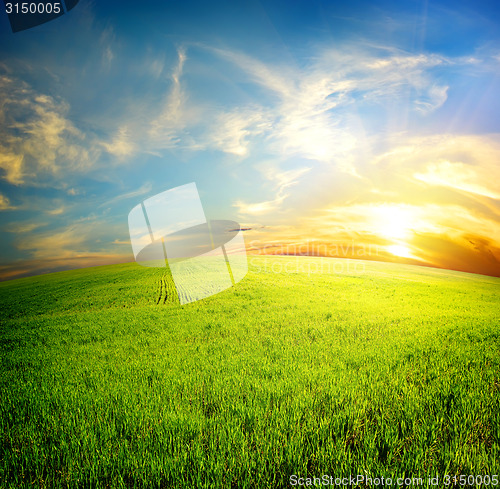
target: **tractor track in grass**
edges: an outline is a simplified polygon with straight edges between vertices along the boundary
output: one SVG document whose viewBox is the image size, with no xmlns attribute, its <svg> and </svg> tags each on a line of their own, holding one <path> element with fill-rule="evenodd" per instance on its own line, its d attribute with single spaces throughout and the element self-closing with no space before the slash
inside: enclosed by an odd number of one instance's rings
<svg viewBox="0 0 500 489">
<path fill-rule="evenodd" d="M 156 301 L 157 306 L 158 305 L 161 299 L 163 290 L 163 277 L 161 277 L 159 281 L 159 286 L 160 288 L 158 298 Z"/>
<path fill-rule="evenodd" d="M 164 274 L 159 281 L 159 290 L 158 297 L 156 301 L 156 305 L 174 302 L 177 296 L 176 288 L 172 278 L 169 274 Z"/>
</svg>

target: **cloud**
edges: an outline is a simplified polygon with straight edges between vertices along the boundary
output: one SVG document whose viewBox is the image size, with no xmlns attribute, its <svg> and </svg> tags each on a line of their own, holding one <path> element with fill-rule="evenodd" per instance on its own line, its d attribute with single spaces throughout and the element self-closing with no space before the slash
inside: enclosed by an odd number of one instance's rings
<svg viewBox="0 0 500 489">
<path fill-rule="evenodd" d="M 46 210 L 45 212 L 50 215 L 55 216 L 61 215 L 65 212 L 66 208 L 66 206 L 62 205 L 61 206 L 51 209 Z"/>
<path fill-rule="evenodd" d="M 68 118 L 69 105 L 46 94 L 38 93 L 24 81 L 5 75 L 0 77 L 0 96 L 3 100 L 0 115 L 0 167 L 3 171 L 3 177 L 9 184 L 18 185 L 26 183 L 35 185 L 48 176 L 53 176 L 63 173 L 85 171 L 95 163 L 98 153 L 93 150 L 86 137 Z"/>
<path fill-rule="evenodd" d="M 487 174 L 483 168 L 475 168 L 470 165 L 460 162 L 438 161 L 440 162 L 428 164 L 425 173 L 415 173 L 414 177 L 418 180 L 431 185 L 438 185 L 479 195 L 495 199 L 500 200 L 500 193 L 493 189 L 491 183 L 492 176 Z"/>
<path fill-rule="evenodd" d="M 256 238 L 252 248 L 269 253 L 284 253 L 299 248 L 310 254 L 321 252 L 323 256 L 348 256 L 337 251 L 339 246 L 353 245 L 349 257 L 404 262 L 500 276 L 500 205 L 498 192 L 500 147 L 498 135 L 462 135 L 442 134 L 423 137 L 408 137 L 397 135 L 387 140 L 388 148 L 371 159 L 371 163 L 360 169 L 363 180 L 362 192 L 348 191 L 349 198 L 335 199 L 335 195 L 341 188 L 332 187 L 330 194 L 319 208 L 311 208 L 309 195 L 302 196 L 303 209 L 299 205 L 288 227 L 271 227 L 251 234 Z M 277 176 L 277 172 L 269 168 L 267 177 Z M 318 188 L 325 183 L 317 179 Z M 362 250 L 369 250 L 361 257 Z M 276 212 L 269 217 L 276 218 Z"/>
<path fill-rule="evenodd" d="M 253 57 L 241 52 L 232 51 L 228 49 L 215 48 L 208 46 L 201 46 L 209 51 L 238 67 L 248 74 L 254 82 L 272 91 L 282 98 L 287 98 L 293 96 L 296 92 L 296 74 L 291 67 L 281 65 L 279 67 L 267 64 Z"/>
<path fill-rule="evenodd" d="M 53 258 L 41 260 L 26 260 L 22 259 L 6 264 L 0 264 L 0 281 L 2 281 L 65 270 L 77 269 L 81 268 L 114 264 L 132 262 L 130 254 L 88 252 L 72 256 L 67 256 L 60 258 Z"/>
<path fill-rule="evenodd" d="M 367 168 L 367 173 L 379 190 L 393 190 L 404 185 L 411 189 L 412 181 L 421 184 L 413 187 L 413 192 L 421 191 L 423 184 L 429 188 L 436 187 L 446 188 L 457 193 L 474 205 L 482 197 L 499 200 L 500 194 L 496 182 L 500 181 L 500 169 L 498 162 L 500 155 L 499 134 L 481 135 L 467 135 L 440 134 L 424 137 L 402 138 L 388 150 L 372 158 L 373 169 Z M 492 203 L 488 203 L 483 199 L 483 204 L 500 212 L 500 205 Z"/>
<path fill-rule="evenodd" d="M 250 108 L 219 114 L 216 117 L 213 125 L 214 129 L 207 137 L 208 145 L 227 153 L 239 156 L 246 156 L 249 152 L 250 141 L 257 136 L 265 133 L 269 131 L 271 123 L 266 114 L 261 111 Z"/>
<path fill-rule="evenodd" d="M 426 115 L 434 111 L 442 106 L 446 101 L 448 96 L 447 93 L 450 86 L 434 86 L 428 89 L 427 95 L 427 99 L 420 99 L 415 101 L 416 110 L 422 114 Z"/>
<path fill-rule="evenodd" d="M 453 237 L 461 236 L 466 234 L 481 235 L 500 241 L 500 229 L 496 221 L 467 208 L 454 204 L 443 205 L 427 203 L 413 205 L 402 203 L 373 202 L 365 204 L 356 204 L 345 206 L 338 206 L 327 209 L 318 217 L 311 218 L 310 221 L 318 224 L 323 223 L 321 227 L 323 231 L 329 228 L 340 229 L 345 228 L 358 236 L 365 235 L 380 236 L 388 241 L 396 241 L 400 239 L 409 239 L 416 234 L 447 234 Z"/>
<path fill-rule="evenodd" d="M 29 233 L 37 229 L 46 225 L 46 223 L 35 221 L 37 222 L 29 221 L 19 222 L 11 223 L 6 226 L 5 230 L 12 233 L 19 234 Z"/>
<path fill-rule="evenodd" d="M 458 205 L 440 205 L 432 204 L 416 205 L 375 202 L 372 203 L 331 206 L 313 217 L 302 217 L 295 225 L 281 226 L 271 226 L 252 231 L 248 250 L 262 254 L 307 255 L 402 262 L 451 269 L 496 276 L 500 276 L 500 229 L 498 222 L 472 210 Z"/>
<path fill-rule="evenodd" d="M 437 267 L 500 277 L 500 248 L 497 241 L 477 235 L 471 234 L 465 234 L 459 239 L 454 239 L 447 235 L 424 235 L 416 236 L 413 246 L 418 247 L 420 255 L 426 264 Z"/>
<path fill-rule="evenodd" d="M 96 167 L 103 152 L 124 164 L 138 153 L 158 154 L 167 148 L 196 151 L 213 149 L 243 158 L 250 157 L 255 149 L 280 158 L 299 157 L 334 166 L 347 173 L 357 175 L 356 164 L 367 143 L 363 128 L 356 116 L 356 106 L 407 97 L 407 90 L 411 88 L 415 91 L 412 102 L 417 111 L 428 114 L 445 103 L 448 86 L 437 82 L 429 71 L 438 66 L 447 66 L 451 61 L 436 55 L 414 55 L 397 51 L 362 49 L 347 45 L 342 49 L 319 49 L 309 64 L 303 67 L 266 63 L 244 53 L 202 46 L 203 51 L 227 62 L 228 74 L 240 69 L 246 76 L 250 87 L 246 103 L 236 100 L 232 103 L 214 104 L 209 97 L 198 103 L 193 98 L 193 83 L 182 80 L 187 62 L 200 68 L 206 61 L 206 57 L 194 55 L 188 58 L 186 46 L 178 48 L 176 62 L 168 76 L 164 78 L 164 58 L 148 56 L 148 63 L 158 79 L 156 88 L 165 87 L 160 96 L 145 96 L 123 105 L 123 109 L 115 119 L 107 122 L 104 135 L 98 138 L 95 134 L 102 132 L 96 127 L 84 130 L 71 121 L 69 103 L 36 91 L 25 82 L 4 74 L 0 83 L 0 94 L 5 98 L 0 125 L 3 144 L 0 148 L 0 166 L 4 171 L 4 179 L 13 184 L 33 183 L 40 176 L 58 176 L 62 173 L 77 172 L 84 173 Z M 116 44 L 112 30 L 104 30 L 100 43 L 107 66 L 113 62 L 111 46 Z M 265 90 L 264 103 L 257 90 Z"/>
<path fill-rule="evenodd" d="M 107 201 L 99 206 L 100 207 L 108 206 L 115 203 L 120 201 L 138 197 L 150 193 L 152 189 L 152 186 L 151 182 L 145 182 L 142 186 L 135 190 L 127 193 L 118 195 L 112 199 Z"/>
<path fill-rule="evenodd" d="M 119 158 L 125 158 L 133 155 L 136 151 L 136 144 L 133 142 L 130 129 L 125 126 L 121 126 L 109 142 L 103 141 L 101 143 L 102 147 L 109 153 Z"/>
<path fill-rule="evenodd" d="M 194 109 L 186 105 L 186 96 L 180 82 L 186 57 L 184 50 L 179 48 L 178 61 L 171 74 L 169 89 L 164 93 L 162 102 L 151 108 L 146 98 L 135 105 L 125 104 L 123 109 L 115 119 L 107 120 L 104 128 L 86 121 L 79 128 L 71 117 L 71 105 L 61 98 L 41 92 L 24 80 L 21 75 L 13 76 L 13 70 L 2 64 L 0 75 L 0 176 L 11 185 L 59 186 L 63 176 L 74 178 L 103 168 L 103 155 L 110 155 L 116 163 L 127 164 L 137 152 L 149 153 L 179 146 L 181 141 L 192 148 L 195 148 L 188 138 L 181 137 L 184 128 L 195 119 L 191 113 Z M 113 39 L 113 33 L 105 31 L 101 40 L 105 65 L 110 65 L 113 57 L 109 45 Z M 100 173 L 100 178 L 109 172 Z M 114 167 L 108 163 L 108 168 Z"/>
<path fill-rule="evenodd" d="M 385 141 L 388 148 L 371 159 L 370 163 L 360 169 L 364 184 L 369 186 L 362 193 L 350 193 L 351 203 L 345 199 L 335 202 L 331 189 L 330 204 L 324 202 L 321 208 L 312 210 L 310 206 L 304 211 L 298 208 L 294 219 L 295 229 L 264 230 L 262 240 L 256 242 L 257 248 L 274 243 L 266 252 L 281 253 L 282 247 L 303 245 L 309 236 L 317 241 L 312 248 L 317 252 L 319 244 L 334 252 L 339 243 L 350 243 L 358 250 L 375 245 L 377 251 L 375 259 L 403 261 L 411 263 L 500 276 L 500 203 L 497 183 L 500 179 L 498 135 L 463 135 L 443 134 L 421 137 L 409 137 L 399 134 Z M 305 206 L 309 202 L 310 196 L 302 198 Z"/>
<path fill-rule="evenodd" d="M 440 108 L 447 100 L 448 84 L 440 83 L 432 71 L 438 67 L 444 69 L 459 61 L 436 55 L 415 55 L 394 49 L 358 47 L 354 45 L 346 45 L 341 49 L 319 48 L 308 64 L 301 67 L 274 63 L 266 63 L 245 53 L 206 46 L 197 46 L 228 63 L 228 71 L 241 70 L 246 76 L 246 84 L 253 87 L 246 92 L 253 102 L 238 104 L 229 110 L 215 111 L 206 104 L 199 108 L 216 127 L 193 142 L 199 142 L 198 149 L 213 148 L 242 157 L 251 157 L 254 148 L 279 158 L 302 158 L 332 166 L 345 173 L 359 177 L 357 166 L 370 150 L 371 142 L 361 119 L 357 114 L 360 108 L 377 104 L 382 112 L 397 101 L 407 110 L 426 116 Z M 273 208 L 274 199 L 267 202 L 266 209 Z"/>
<path fill-rule="evenodd" d="M 7 227 L 7 231 L 16 233 L 15 245 L 20 254 L 17 260 L 6 263 L 0 263 L 0 280 L 33 275 L 60 270 L 133 261 L 133 255 L 130 247 L 126 252 L 119 252 L 117 246 L 122 245 L 112 241 L 122 230 L 120 225 L 97 219 L 82 219 L 74 222 L 71 225 L 37 232 L 38 228 L 45 226 L 45 224 L 30 222 L 12 224 Z"/>
<path fill-rule="evenodd" d="M 10 183 L 16 185 L 23 183 L 23 162 L 24 158 L 22 154 L 18 154 L 14 153 L 12 149 L 0 144 L 0 168 L 5 171 L 4 178 Z"/>
<path fill-rule="evenodd" d="M 164 150 L 173 148 L 196 150 L 202 148 L 201 141 L 197 141 L 190 135 L 189 130 L 198 125 L 203 120 L 201 112 L 197 107 L 189 103 L 189 96 L 181 81 L 187 57 L 185 47 L 179 47 L 177 51 L 177 60 L 166 80 L 163 75 L 165 68 L 163 58 L 148 58 L 144 71 L 148 76 L 157 79 L 154 100 L 150 95 L 142 97 L 134 97 L 134 102 L 128 101 L 122 112 L 119 124 L 111 135 L 102 139 L 99 144 L 104 151 L 118 159 L 120 163 L 129 162 L 133 156 L 139 153 L 160 154 Z M 111 121 L 111 126 L 118 121 Z M 127 121 L 124 125 L 123 120 Z"/>
<path fill-rule="evenodd" d="M 339 243 L 351 243 L 358 248 L 376 247 L 378 259 L 391 259 L 390 255 L 396 247 L 404 249 L 408 256 L 422 264 L 491 275 L 500 275 L 500 227 L 497 219 L 491 218 L 473 209 L 450 203 L 445 205 L 422 203 L 415 205 L 385 202 L 374 202 L 370 203 L 332 206 L 324 210 L 314 217 L 302 218 L 301 225 L 297 226 L 303 236 L 314 236 L 317 241 L 335 246 Z"/>
<path fill-rule="evenodd" d="M 101 61 L 102 65 L 105 70 L 109 70 L 115 58 L 115 54 L 113 48 L 117 44 L 116 37 L 114 31 L 112 27 L 108 25 L 102 32 L 99 39 L 100 48 L 102 53 Z"/>
<path fill-rule="evenodd" d="M 15 207 L 11 205 L 10 201 L 5 195 L 1 194 L 0 195 L 0 211 L 6 210 L 10 210 L 15 209 Z"/>
<path fill-rule="evenodd" d="M 32 227 L 31 222 L 27 221 L 25 229 L 26 234 L 18 237 L 15 245 L 18 250 L 25 252 L 25 258 L 44 260 L 58 259 L 88 255 L 95 253 L 103 254 L 112 251 L 111 242 L 123 233 L 122 225 L 109 219 L 90 216 L 73 220 L 70 224 L 56 227 L 52 226 L 48 229 L 34 232 L 38 227 Z"/>
<path fill-rule="evenodd" d="M 281 171 L 267 164 L 261 165 L 261 170 L 266 179 L 273 182 L 276 195 L 274 199 L 266 201 L 251 203 L 246 203 L 240 200 L 236 201 L 233 205 L 238 208 L 239 213 L 243 215 L 260 215 L 275 211 L 278 207 L 289 195 L 285 190 L 297 184 L 301 176 L 310 171 L 311 167 L 306 167 L 285 171 Z"/>
<path fill-rule="evenodd" d="M 282 203 L 286 197 L 286 195 L 279 195 L 274 199 L 272 200 L 253 203 L 247 203 L 238 200 L 234 204 L 235 207 L 237 207 L 239 213 L 243 215 L 260 215 L 268 213 L 275 210 Z"/>
<path fill-rule="evenodd" d="M 145 143 L 151 145 L 151 150 L 155 150 L 169 148 L 179 145 L 181 141 L 179 136 L 188 123 L 194 119 L 191 116 L 192 108 L 187 106 L 187 95 L 181 84 L 181 77 L 183 73 L 183 69 L 187 59 L 185 48 L 182 47 L 177 50 L 178 61 L 170 77 L 171 81 L 171 86 L 164 96 L 159 105 L 159 109 L 154 114 L 148 126 L 148 138 Z"/>
<path fill-rule="evenodd" d="M 298 243 L 305 236 L 316 236 L 326 242 L 333 236 L 389 247 L 407 239 L 414 255 L 434 264 L 430 242 L 453 243 L 486 257 L 498 241 L 498 190 L 496 182 L 500 181 L 498 135 L 480 136 L 439 135 L 409 138 L 403 131 L 386 139 L 383 134 L 393 113 L 414 113 L 421 122 L 445 105 L 452 83 L 447 71 L 480 62 L 429 54 L 416 55 L 395 49 L 350 44 L 335 49 L 320 47 L 306 60 L 300 60 L 294 65 L 263 60 L 234 50 L 191 45 L 177 49 L 177 57 L 169 68 L 163 56 L 144 56 L 134 87 L 153 79 L 155 88 L 140 95 L 130 92 L 118 94 L 105 121 L 77 120 L 68 101 L 37 89 L 5 69 L 0 78 L 0 177 L 12 185 L 59 186 L 69 195 L 85 194 L 85 189 L 69 180 L 99 169 L 99 178 L 111 180 L 113 168 L 135 162 L 139 153 L 162 155 L 167 151 L 216 152 L 227 154 L 253 187 L 244 198 L 230 197 L 242 217 L 257 216 L 273 224 L 283 224 L 286 211 L 289 225 L 262 230 L 260 222 L 252 226 L 274 243 L 291 238 Z M 66 228 L 40 234 L 26 226 L 18 247 L 28 260 L 72 265 L 116 255 L 112 245 L 124 244 L 101 223 L 101 231 L 72 224 Z M 97 64 L 113 73 L 120 58 L 112 32 L 101 43 Z M 137 182 L 138 189 L 110 198 L 104 206 L 147 194 L 152 188 L 150 183 Z M 71 208 L 61 200 L 39 208 L 56 221 Z M 0 209 L 12 208 L 6 197 L 0 200 Z M 107 247 L 99 247 L 97 235 Z"/>
<path fill-rule="evenodd" d="M 49 231 L 36 234 L 36 239 L 22 239 L 17 243 L 17 249 L 24 251 L 29 251 L 32 257 L 39 260 L 43 260 L 62 259 L 87 254 L 83 245 L 86 242 L 88 234 L 81 231 L 86 227 L 73 225 L 58 231 Z"/>
</svg>

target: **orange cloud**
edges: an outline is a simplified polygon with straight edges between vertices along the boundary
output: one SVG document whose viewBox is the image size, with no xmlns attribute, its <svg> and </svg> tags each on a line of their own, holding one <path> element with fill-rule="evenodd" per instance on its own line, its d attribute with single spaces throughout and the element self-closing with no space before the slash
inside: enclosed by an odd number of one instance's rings
<svg viewBox="0 0 500 489">
<path fill-rule="evenodd" d="M 266 254 L 321 256 L 387 261 L 424 265 L 496 276 L 500 276 L 500 228 L 497 222 L 474 211 L 457 205 L 439 205 L 435 204 L 413 205 L 382 202 L 333 207 L 323 210 L 316 218 L 302 218 L 300 227 L 266 228 L 249 232 L 251 252 Z"/>
</svg>

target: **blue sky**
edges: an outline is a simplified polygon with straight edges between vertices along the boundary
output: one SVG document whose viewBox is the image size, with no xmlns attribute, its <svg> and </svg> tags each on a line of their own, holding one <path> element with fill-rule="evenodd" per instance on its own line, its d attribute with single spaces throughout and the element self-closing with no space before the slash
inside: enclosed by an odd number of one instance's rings
<svg viewBox="0 0 500 489">
<path fill-rule="evenodd" d="M 179 2 L 152 1 L 139 10 L 136 2 L 81 2 L 71 12 L 49 23 L 13 35 L 5 15 L 0 16 L 0 225 L 2 230 L 0 276 L 10 278 L 56 270 L 133 260 L 127 225 L 127 213 L 141 201 L 166 189 L 196 181 L 208 218 L 233 219 L 252 229 L 246 233 L 248 249 L 290 253 L 305 242 L 322 249 L 338 249 L 338 243 L 352 243 L 355 250 L 377 245 L 377 255 L 368 257 L 500 275 L 500 138 L 500 48 L 499 9 L 493 1 L 321 2 L 317 1 Z"/>
</svg>

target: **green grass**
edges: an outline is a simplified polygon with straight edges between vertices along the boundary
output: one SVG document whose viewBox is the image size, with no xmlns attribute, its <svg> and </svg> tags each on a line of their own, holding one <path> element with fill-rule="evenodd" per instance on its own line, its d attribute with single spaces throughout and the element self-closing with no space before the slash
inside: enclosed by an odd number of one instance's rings
<svg viewBox="0 0 500 489">
<path fill-rule="evenodd" d="M 500 467 L 500 278 L 402 265 L 320 258 L 250 257 L 250 273 L 236 286 L 217 295 L 180 307 L 170 278 L 162 269 L 148 269 L 132 264 L 91 268 L 0 283 L 0 487 L 243 487 L 290 487 L 290 475 L 308 476 L 361 474 L 397 477 L 454 474 L 498 474 Z"/>
</svg>

